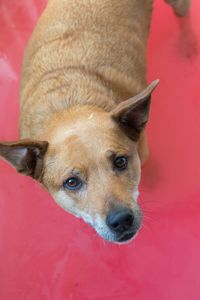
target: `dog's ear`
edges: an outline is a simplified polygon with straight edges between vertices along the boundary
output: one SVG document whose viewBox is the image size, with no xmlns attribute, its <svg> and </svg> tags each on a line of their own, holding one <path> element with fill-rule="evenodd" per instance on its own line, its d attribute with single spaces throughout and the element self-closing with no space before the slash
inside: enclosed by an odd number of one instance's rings
<svg viewBox="0 0 200 300">
<path fill-rule="evenodd" d="M 48 143 L 44 141 L 34 141 L 26 139 L 27 140 L 21 140 L 17 142 L 1 143 L 0 141 L 0 155 L 15 167 L 17 171 L 25 175 L 33 177 L 35 179 L 39 179 L 40 178 L 43 166 L 43 159 L 46 152 L 47 151 Z"/>
<path fill-rule="evenodd" d="M 120 125 L 120 126 L 131 139 L 136 140 L 138 139 L 141 132 L 144 128 L 148 120 L 151 100 L 151 95 L 154 89 L 155 89 L 159 82 L 159 80 L 155 80 L 145 89 L 140 93 L 132 98 L 118 104 L 116 108 L 110 112 L 111 118 Z"/>
</svg>

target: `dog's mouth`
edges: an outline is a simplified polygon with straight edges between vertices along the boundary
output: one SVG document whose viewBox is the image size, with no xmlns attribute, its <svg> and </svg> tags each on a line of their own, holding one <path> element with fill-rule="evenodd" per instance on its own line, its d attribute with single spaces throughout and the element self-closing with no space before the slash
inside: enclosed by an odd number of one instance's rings
<svg viewBox="0 0 200 300">
<path fill-rule="evenodd" d="M 136 232 L 128 232 L 130 233 L 126 233 L 118 239 L 117 240 L 118 243 L 121 243 L 126 242 L 132 239 L 136 234 Z"/>
</svg>

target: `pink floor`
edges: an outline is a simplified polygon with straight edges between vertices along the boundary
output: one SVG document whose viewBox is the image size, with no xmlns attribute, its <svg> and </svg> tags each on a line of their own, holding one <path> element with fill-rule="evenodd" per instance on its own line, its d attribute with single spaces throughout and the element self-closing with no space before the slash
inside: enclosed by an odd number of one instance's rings
<svg viewBox="0 0 200 300">
<path fill-rule="evenodd" d="M 103 241 L 88 225 L 63 211 L 53 201 L 39 186 L 30 179 L 19 175 L 6 162 L 0 161 L 0 300 L 7 300 L 115 300 L 200 300 L 200 57 L 198 47 L 200 39 L 200 0 L 193 0 L 190 29 L 185 21 L 181 26 L 164 1 L 158 0 L 155 6 L 148 52 L 148 79 L 161 78 L 161 83 L 154 95 L 150 123 L 148 129 L 151 153 L 150 159 L 143 171 L 141 187 L 140 203 L 144 210 L 144 226 L 135 242 L 125 246 L 112 245 Z M 18 134 L 17 125 L 19 110 L 19 86 L 20 70 L 24 47 L 38 17 L 45 5 L 45 0 L 1 0 L 0 5 L 0 140 L 15 140 Z"/>
</svg>

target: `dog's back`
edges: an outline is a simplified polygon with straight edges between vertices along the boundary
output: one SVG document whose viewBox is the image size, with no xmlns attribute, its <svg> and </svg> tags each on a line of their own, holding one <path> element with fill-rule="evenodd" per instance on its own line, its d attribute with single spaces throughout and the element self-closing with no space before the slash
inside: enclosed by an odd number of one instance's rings
<svg viewBox="0 0 200 300">
<path fill-rule="evenodd" d="M 79 104 L 83 101 L 91 104 L 93 100 L 100 105 L 109 108 L 113 105 L 108 99 L 118 100 L 122 101 L 139 92 L 146 84 L 146 46 L 152 7 L 152 0 L 125 0 L 121 1 L 111 0 L 87 0 L 83 1 L 77 0 L 51 0 L 41 17 L 27 48 L 23 68 L 23 76 L 21 88 L 21 133 L 23 137 L 32 135 L 31 131 L 38 122 L 41 128 L 42 117 L 50 111 L 55 110 L 61 110 L 67 106 Z M 27 119 L 27 113 L 31 109 L 33 119 Z"/>
</svg>

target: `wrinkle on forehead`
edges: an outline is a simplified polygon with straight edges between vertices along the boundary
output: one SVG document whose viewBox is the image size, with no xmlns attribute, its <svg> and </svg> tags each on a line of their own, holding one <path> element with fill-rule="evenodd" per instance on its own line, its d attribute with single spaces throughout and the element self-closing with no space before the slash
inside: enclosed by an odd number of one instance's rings
<svg viewBox="0 0 200 300">
<path fill-rule="evenodd" d="M 94 151 L 98 152 L 104 149 L 105 151 L 110 150 L 114 152 L 128 151 L 130 145 L 130 141 L 121 131 L 118 127 L 112 120 L 106 119 L 102 121 L 100 117 L 95 119 L 93 116 L 93 122 L 83 119 L 77 120 L 72 124 L 63 124 L 57 129 L 52 133 L 50 143 L 54 145 L 65 144 L 65 146 L 74 147 L 79 147 L 87 149 L 90 153 Z"/>
</svg>

